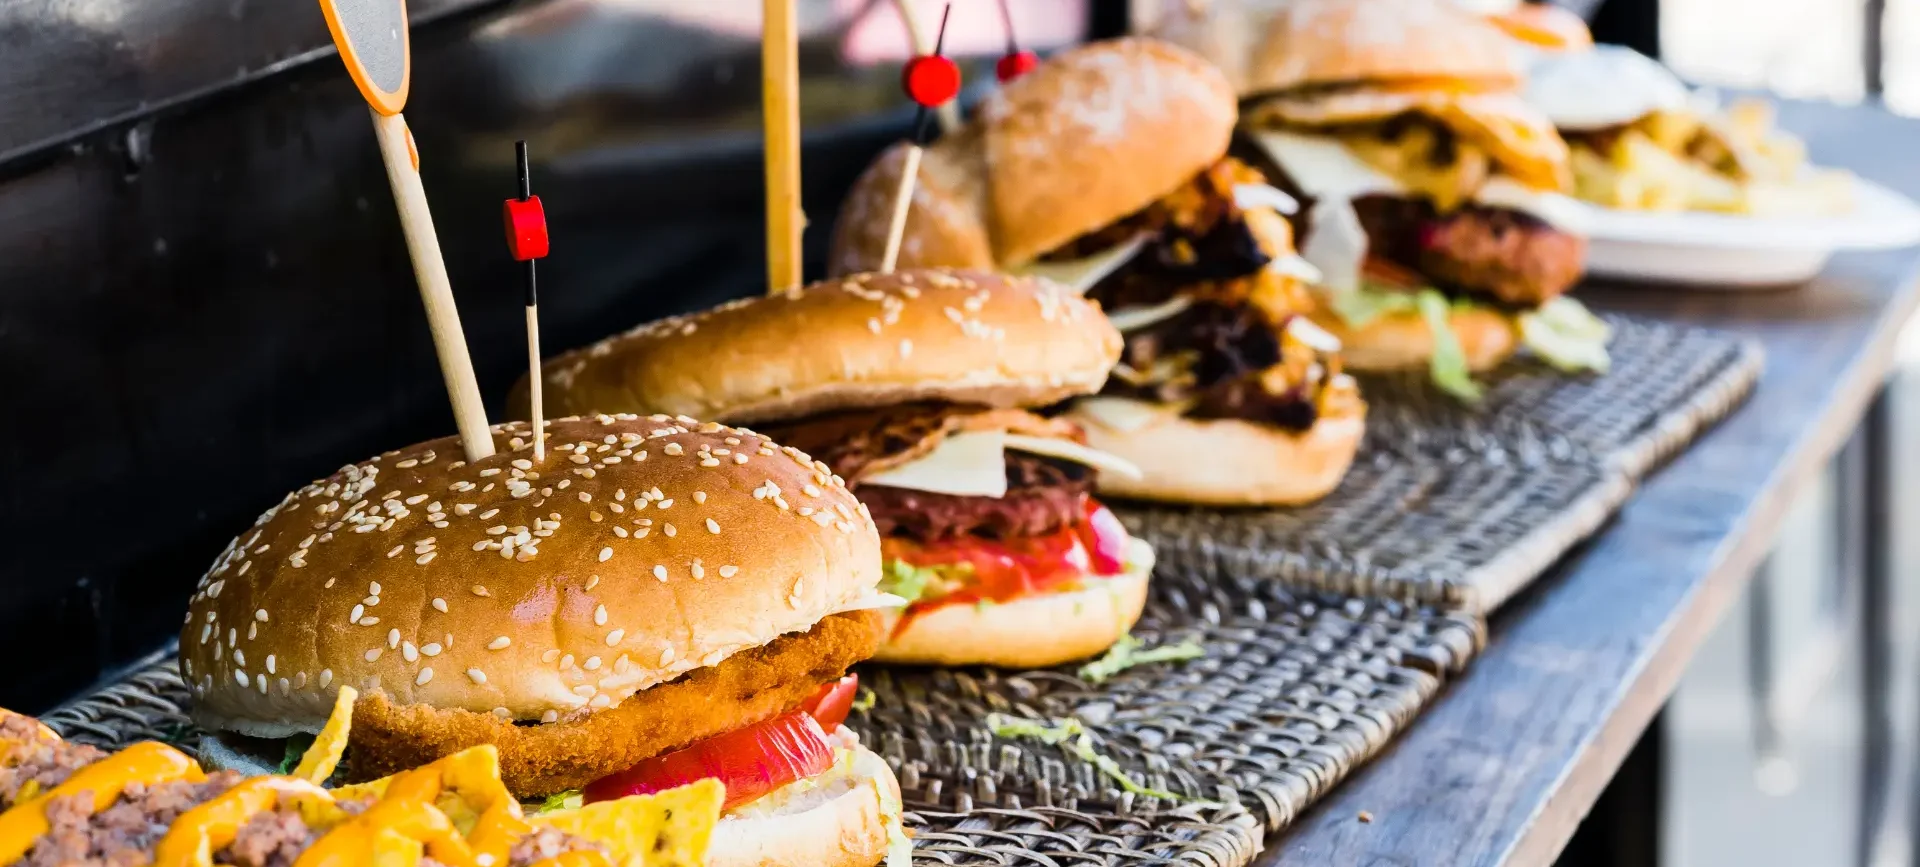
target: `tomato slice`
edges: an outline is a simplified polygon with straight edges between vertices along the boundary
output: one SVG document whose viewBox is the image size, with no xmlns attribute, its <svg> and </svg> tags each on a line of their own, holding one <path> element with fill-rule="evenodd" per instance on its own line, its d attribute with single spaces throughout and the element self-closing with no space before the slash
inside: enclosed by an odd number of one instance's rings
<svg viewBox="0 0 1920 867">
<path fill-rule="evenodd" d="M 1124 572 L 1126 567 L 1125 558 L 1130 537 L 1121 521 L 1105 506 L 1088 497 L 1085 509 L 1085 519 L 1079 526 L 1084 541 L 1090 552 L 1094 573 L 1101 575 L 1115 575 Z"/>
<path fill-rule="evenodd" d="M 825 684 L 800 708 L 817 721 L 823 730 L 831 732 L 842 724 L 850 713 L 857 694 L 859 683 L 857 674 L 849 674 L 836 681 Z"/>
<path fill-rule="evenodd" d="M 821 725 L 804 711 L 796 712 L 704 740 L 683 749 L 646 760 L 630 768 L 589 784 L 584 791 L 585 801 L 594 802 L 638 794 L 651 794 L 709 778 L 719 779 L 726 788 L 725 810 L 747 804 L 795 781 L 826 772 L 833 764 L 833 750 Z"/>
</svg>

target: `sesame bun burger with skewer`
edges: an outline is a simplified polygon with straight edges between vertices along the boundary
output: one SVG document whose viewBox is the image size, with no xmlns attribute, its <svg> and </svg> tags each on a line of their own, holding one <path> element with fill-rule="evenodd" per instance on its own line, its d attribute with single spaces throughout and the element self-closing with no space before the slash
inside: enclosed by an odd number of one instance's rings
<svg viewBox="0 0 1920 867">
<path fill-rule="evenodd" d="M 287 496 L 221 554 L 192 597 L 181 639 L 181 674 L 193 694 L 195 720 L 210 730 L 209 756 L 281 755 L 271 741 L 319 731 L 341 686 L 359 689 L 346 761 L 352 778 L 375 778 L 487 743 L 497 748 L 505 786 L 523 800 L 580 794 L 588 801 L 658 791 L 710 776 L 725 784 L 727 814 L 713 837 L 712 865 L 872 865 L 900 841 L 898 788 L 887 766 L 842 726 L 856 687 L 845 671 L 871 654 L 885 633 L 880 609 L 900 602 L 878 592 L 880 539 L 864 508 L 822 463 L 758 434 L 681 418 L 602 415 L 549 421 L 545 461 L 535 461 L 525 424 L 495 426 L 497 454 L 469 464 L 454 437 L 431 441 L 348 466 Z"/>
<path fill-rule="evenodd" d="M 1469 400 L 1480 392 L 1470 372 L 1491 368 L 1522 347 L 1567 371 L 1606 370 L 1606 326 L 1564 294 L 1581 276 L 1585 259 L 1584 208 L 1564 195 L 1571 185 L 1567 148 L 1548 120 L 1520 97 L 1521 67 L 1514 40 L 1491 21 L 1451 3 L 1432 0 L 1296 0 L 1272 7 L 1249 44 L 1241 122 L 1248 158 L 1261 164 L 1279 187 L 1310 203 L 1294 215 L 1303 254 L 1320 272 L 1325 305 L 1315 318 L 1342 341 L 1349 365 L 1364 370 L 1427 366 L 1440 387 Z"/>
<path fill-rule="evenodd" d="M 1227 155 L 1237 114 L 1234 91 L 1221 72 L 1185 48 L 1133 37 L 1063 51 L 986 98 L 972 122 L 926 149 L 900 247 L 902 263 L 1005 270 L 1053 277 L 1099 301 L 1126 338 L 1124 355 L 1100 394 L 1064 409 L 1094 446 L 1139 466 L 1140 476 L 1101 474 L 1100 490 L 1118 496 L 1179 502 L 1280 505 L 1314 501 L 1336 487 L 1361 442 L 1365 406 L 1352 379 L 1340 373 L 1338 341 L 1306 316 L 1317 304 L 1306 283 L 1317 275 L 1295 251 L 1286 214 L 1297 205 L 1249 164 Z M 844 273 L 872 267 L 880 259 L 903 157 L 897 148 L 882 155 L 851 189 L 834 230 L 832 265 Z"/>
<path fill-rule="evenodd" d="M 1121 337 L 1094 304 L 1052 281 L 975 271 L 930 269 L 855 275 L 653 323 L 548 361 L 544 368 L 547 405 L 687 413 L 754 425 L 817 456 L 841 476 L 878 524 L 887 577 L 880 587 L 912 602 L 890 614 L 888 637 L 875 659 L 904 663 L 1045 666 L 1086 658 L 1106 650 L 1131 629 L 1144 604 L 1153 554 L 1090 495 L 1096 477 L 1138 472 L 1125 462 L 1085 446 L 1075 425 L 1030 411 L 1098 390 L 1121 351 Z M 795 495 L 785 486 L 768 496 Z"/>
</svg>

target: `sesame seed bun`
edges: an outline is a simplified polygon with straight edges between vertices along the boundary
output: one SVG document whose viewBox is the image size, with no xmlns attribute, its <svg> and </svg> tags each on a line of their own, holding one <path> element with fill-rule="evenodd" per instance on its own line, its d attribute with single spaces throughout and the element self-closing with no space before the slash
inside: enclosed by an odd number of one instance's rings
<svg viewBox="0 0 1920 867">
<path fill-rule="evenodd" d="M 711 836 L 706 867 L 872 867 L 885 858 L 890 837 L 900 820 L 900 793 L 893 772 L 880 757 L 863 747 L 855 747 L 849 760 L 820 777 L 796 782 L 723 817 Z"/>
<path fill-rule="evenodd" d="M 1421 367 L 1428 364 L 1433 348 L 1432 333 L 1418 313 L 1387 314 L 1359 329 L 1348 328 L 1337 316 L 1325 312 L 1313 314 L 1314 321 L 1339 339 L 1343 345 L 1342 360 L 1349 369 L 1367 371 L 1382 371 Z M 1481 371 L 1496 367 L 1515 352 L 1518 342 L 1517 327 L 1511 317 L 1498 311 L 1476 306 L 1452 309 L 1449 323 L 1460 342 L 1470 370 Z"/>
<path fill-rule="evenodd" d="M 874 656 L 875 661 L 919 665 L 985 665 L 1009 668 L 1045 667 L 1086 659 L 1104 652 L 1130 631 L 1143 612 L 1154 556 L 1151 547 L 1141 539 L 1129 539 L 1128 570 L 1121 575 L 1085 579 L 1083 589 L 1023 597 L 1013 601 L 981 606 L 963 603 L 945 605 L 914 615 L 903 630 L 890 626 L 891 636 Z M 888 613 L 897 623 L 898 612 Z"/>
<path fill-rule="evenodd" d="M 789 419 L 831 410 L 884 406 L 925 399 L 1003 407 L 1043 405 L 1099 390 L 1121 350 L 1121 337 L 1095 304 L 1052 282 L 977 271 L 919 270 L 831 279 L 780 295 L 736 301 L 708 311 L 660 321 L 550 360 L 543 366 L 549 412 L 622 411 L 665 412 L 738 422 Z M 525 407 L 525 383 L 515 389 L 514 407 Z"/>
<path fill-rule="evenodd" d="M 1294 0 L 1276 7 L 1250 60 L 1248 92 L 1257 93 L 1289 90 L 1308 86 L 1424 82 L 1444 87 L 1448 82 L 1468 82 L 1512 88 L 1519 84 L 1523 71 L 1511 41 L 1498 26 L 1452 3 L 1432 0 Z"/>
<path fill-rule="evenodd" d="M 1066 50 L 987 97 L 967 127 L 927 148 L 902 243 L 900 266 L 1018 267 L 1080 236 L 1140 211 L 1225 155 L 1238 112 L 1233 89 L 1221 73 L 1192 52 L 1158 40 L 1125 37 Z M 896 147 L 868 169 L 849 192 L 833 237 L 830 268 L 841 274 L 872 270 L 880 265 L 905 150 Z"/>
<path fill-rule="evenodd" d="M 544 462 L 534 462 L 525 424 L 495 426 L 497 455 L 469 464 L 454 437 L 434 440 L 351 465 L 287 496 L 221 554 L 192 596 L 180 642 L 182 673 L 195 697 L 194 715 L 203 725 L 266 738 L 320 729 L 340 685 L 349 684 L 383 703 L 525 721 L 591 715 L 650 687 L 814 626 L 872 591 L 880 578 L 879 537 L 864 508 L 825 466 L 749 432 L 682 419 L 602 416 L 553 420 Z"/>
<path fill-rule="evenodd" d="M 1081 424 L 1089 445 L 1130 461 L 1142 471 L 1138 480 L 1104 473 L 1099 480 L 1100 493 L 1123 498 L 1214 505 L 1297 505 L 1316 501 L 1336 488 L 1356 456 L 1364 431 L 1365 407 L 1351 378 L 1341 378 L 1334 387 L 1347 392 L 1338 399 L 1326 401 L 1328 408 L 1309 429 L 1297 432 L 1274 426 L 1236 419 L 1194 419 L 1169 411 L 1138 427 L 1122 431 L 1108 426 L 1097 417 L 1070 408 L 1067 417 Z"/>
</svg>

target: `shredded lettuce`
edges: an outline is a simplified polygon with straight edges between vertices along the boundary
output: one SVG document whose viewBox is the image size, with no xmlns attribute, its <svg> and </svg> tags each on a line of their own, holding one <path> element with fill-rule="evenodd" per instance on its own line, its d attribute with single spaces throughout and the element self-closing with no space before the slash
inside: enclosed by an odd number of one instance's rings
<svg viewBox="0 0 1920 867">
<path fill-rule="evenodd" d="M 305 754 L 312 746 L 316 739 L 315 734 L 297 733 L 289 736 L 286 740 L 283 757 L 278 767 L 278 773 L 282 775 L 291 774 L 299 765 Z"/>
<path fill-rule="evenodd" d="M 1098 684 L 1124 671 L 1139 665 L 1172 661 L 1184 661 L 1199 658 L 1205 655 L 1205 649 L 1199 644 L 1191 640 L 1172 645 L 1165 645 L 1143 650 L 1140 641 L 1128 634 L 1122 638 L 1100 658 L 1081 667 L 1078 672 L 1079 677 L 1091 683 Z"/>
<path fill-rule="evenodd" d="M 584 803 L 583 791 L 575 789 L 565 791 L 551 795 L 530 811 L 530 815 L 540 815 L 557 811 L 578 809 L 582 807 Z"/>
<path fill-rule="evenodd" d="M 1438 290 L 1424 289 L 1415 296 L 1415 302 L 1431 334 L 1433 346 L 1429 361 L 1430 377 L 1440 389 L 1466 402 L 1477 402 L 1483 395 L 1481 387 L 1473 379 L 1465 353 L 1450 323 L 1451 305 Z"/>
<path fill-rule="evenodd" d="M 935 587 L 960 581 L 971 576 L 973 568 L 971 563 L 921 567 L 912 565 L 900 560 L 891 560 L 886 565 L 885 572 L 878 587 L 880 592 L 893 594 L 906 600 L 910 604 L 918 601 L 927 593 L 930 584 Z"/>
<path fill-rule="evenodd" d="M 1385 316 L 1417 312 L 1417 306 L 1413 294 L 1404 291 L 1377 287 L 1363 282 L 1359 288 L 1349 291 L 1331 292 L 1328 299 L 1330 308 L 1349 328 L 1362 328 Z"/>
<path fill-rule="evenodd" d="M 904 829 L 903 805 L 887 786 L 879 786 L 880 808 L 884 824 L 887 830 L 888 842 L 884 867 L 912 867 L 912 844 Z"/>
<path fill-rule="evenodd" d="M 876 703 L 877 697 L 872 689 L 864 687 L 860 687 L 851 706 L 852 710 L 859 712 L 869 711 Z"/>
<path fill-rule="evenodd" d="M 1549 301 L 1538 309 L 1521 315 L 1519 321 L 1522 343 L 1553 367 L 1564 372 L 1591 371 L 1602 374 L 1610 370 L 1610 358 L 1607 347 L 1611 334 L 1610 326 L 1574 299 L 1562 296 Z"/>
<path fill-rule="evenodd" d="M 1115 781 L 1123 790 L 1140 796 L 1175 801 L 1187 800 L 1177 794 L 1144 786 L 1136 782 L 1123 771 L 1115 760 L 1101 753 L 1094 747 L 1091 735 L 1079 719 L 1070 717 L 1050 721 L 991 713 L 986 721 L 989 728 L 997 737 L 1033 739 L 1048 745 L 1061 746 L 1077 758 L 1091 765 L 1102 774 Z"/>
</svg>

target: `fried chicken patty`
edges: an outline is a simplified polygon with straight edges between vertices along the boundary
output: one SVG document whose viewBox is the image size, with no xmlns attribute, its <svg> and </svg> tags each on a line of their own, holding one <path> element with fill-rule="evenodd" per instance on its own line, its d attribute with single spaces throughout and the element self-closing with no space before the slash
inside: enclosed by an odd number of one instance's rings
<svg viewBox="0 0 1920 867">
<path fill-rule="evenodd" d="M 517 797 L 535 798 L 577 788 L 655 756 L 786 713 L 812 695 L 820 685 L 843 676 L 850 666 L 873 655 L 885 633 L 882 618 L 876 611 L 856 611 L 826 617 L 807 632 L 789 635 L 632 695 L 620 704 L 579 718 L 543 724 L 516 725 L 486 713 L 393 703 L 376 691 L 356 704 L 351 735 L 351 776 L 368 780 L 420 766 L 465 748 L 490 743 L 499 749 L 503 781 Z"/>
</svg>

